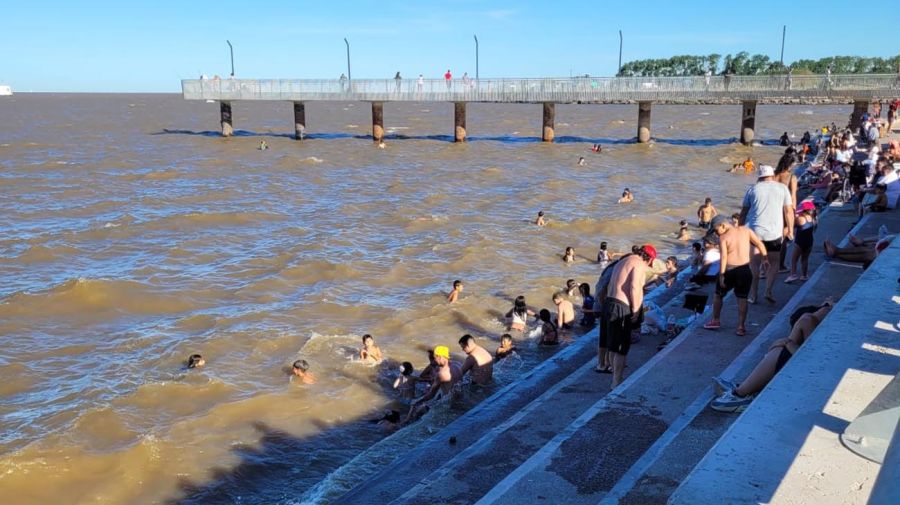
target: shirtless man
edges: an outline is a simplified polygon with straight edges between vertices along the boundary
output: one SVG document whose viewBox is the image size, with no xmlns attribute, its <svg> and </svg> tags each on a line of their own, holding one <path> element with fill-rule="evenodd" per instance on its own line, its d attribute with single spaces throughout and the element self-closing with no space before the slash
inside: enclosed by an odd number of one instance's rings
<svg viewBox="0 0 900 505">
<path fill-rule="evenodd" d="M 421 417 L 423 411 L 428 409 L 427 402 L 433 399 L 439 394 L 443 397 L 449 397 L 455 384 L 460 380 L 462 376 L 460 367 L 458 363 L 450 361 L 449 354 L 449 348 L 445 346 L 436 346 L 433 351 L 436 367 L 433 376 L 432 383 L 427 392 L 421 397 L 412 403 L 404 424 Z"/>
<path fill-rule="evenodd" d="M 726 216 L 716 216 L 711 223 L 711 228 L 719 237 L 721 256 L 718 275 L 718 281 L 714 298 L 712 319 L 703 326 L 707 329 L 716 330 L 721 327 L 720 317 L 723 304 L 723 298 L 730 290 L 734 289 L 738 304 L 738 324 L 736 330 L 738 337 L 746 334 L 745 323 L 747 312 L 747 298 L 750 291 L 753 279 L 753 274 L 750 267 L 751 253 L 751 245 L 756 247 L 763 259 L 762 265 L 764 270 L 768 264 L 766 247 L 762 240 L 747 226 L 734 227 Z"/>
<path fill-rule="evenodd" d="M 293 377 L 297 377 L 304 384 L 315 384 L 317 381 L 315 377 L 309 370 L 309 365 L 307 361 L 300 358 L 293 363 L 291 372 Z"/>
<path fill-rule="evenodd" d="M 560 329 L 572 329 L 575 318 L 575 314 L 574 307 L 571 301 L 567 300 L 562 292 L 557 292 L 552 296 L 553 303 L 558 306 L 557 321 L 557 327 Z"/>
<path fill-rule="evenodd" d="M 697 212 L 698 220 L 698 226 L 704 229 L 708 229 L 711 221 L 718 213 L 716 209 L 712 204 L 712 198 L 707 197 L 703 205 L 699 207 Z"/>
<path fill-rule="evenodd" d="M 461 369 L 461 377 L 471 371 L 472 382 L 479 385 L 485 385 L 491 383 L 494 358 L 488 351 L 475 343 L 475 339 L 471 335 L 467 334 L 459 339 L 459 345 L 467 357 Z"/>
<path fill-rule="evenodd" d="M 544 217 L 544 213 L 543 211 L 539 211 L 536 219 L 534 223 L 536 225 L 542 227 L 546 225 L 546 222 Z"/>
<path fill-rule="evenodd" d="M 369 334 L 365 334 L 362 339 L 364 347 L 359 352 L 360 360 L 370 364 L 376 364 L 381 363 L 383 359 L 383 355 L 380 349 L 375 343 L 374 338 Z"/>
<path fill-rule="evenodd" d="M 642 308 L 645 273 L 649 264 L 658 256 L 655 248 L 648 244 L 640 248 L 639 253 L 622 258 L 614 267 L 606 291 L 606 298 L 603 306 L 602 319 L 603 327 L 600 333 L 600 348 L 602 354 L 608 349 L 612 354 L 612 389 L 621 383 L 627 355 L 631 342 L 631 331 L 639 324 Z"/>
</svg>

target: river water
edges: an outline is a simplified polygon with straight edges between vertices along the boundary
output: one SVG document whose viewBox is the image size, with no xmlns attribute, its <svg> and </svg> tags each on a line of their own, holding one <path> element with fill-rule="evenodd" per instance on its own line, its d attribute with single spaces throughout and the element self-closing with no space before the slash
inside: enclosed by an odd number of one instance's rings
<svg viewBox="0 0 900 505">
<path fill-rule="evenodd" d="M 557 143 L 539 143 L 541 105 L 469 104 L 469 143 L 452 144 L 453 105 L 442 103 L 385 104 L 386 149 L 377 149 L 370 140 L 370 110 L 367 103 L 311 103 L 306 106 L 310 140 L 293 141 L 289 103 L 235 103 L 236 138 L 217 137 L 218 105 L 184 101 L 177 95 L 95 95 L 21 94 L 0 99 L 0 479 L 4 504 L 63 501 L 67 503 L 292 502 L 329 472 L 385 435 L 365 421 L 390 403 L 390 370 L 363 366 L 352 359 L 363 333 L 372 333 L 392 363 L 410 359 L 419 370 L 425 363 L 423 349 L 445 343 L 459 358 L 458 337 L 471 332 L 489 349 L 495 348 L 513 297 L 523 293 L 534 308 L 552 307 L 550 296 L 570 277 L 593 284 L 599 272 L 592 260 L 602 239 L 617 251 L 649 240 L 664 254 L 685 254 L 685 245 L 674 240 L 680 218 L 691 219 L 703 197 L 712 196 L 722 212 L 734 212 L 753 177 L 724 172 L 749 155 L 774 165 L 781 149 L 774 146 L 745 147 L 734 142 L 741 116 L 738 106 L 654 106 L 652 144 L 634 145 L 637 106 L 557 105 Z M 756 138 L 770 141 L 786 130 L 795 134 L 848 117 L 848 106 L 759 106 Z M 309 361 L 320 382 L 313 387 L 290 382 L 284 368 L 300 356 Z M 463 299 L 452 307 L 443 302 L 452 280 L 465 281 Z M 185 372 L 182 361 L 196 351 L 207 357 L 205 369 Z M 546 357 L 523 341 L 522 368 Z M 529 224 L 539 209 L 545 211 L 550 225 L 542 229 Z M 635 191 L 634 204 L 615 204 L 624 186 Z M 569 267 L 558 257 L 569 245 L 580 258 Z M 497 382 L 515 380 L 517 370 L 506 370 Z M 605 144 L 601 155 L 589 151 L 593 141 Z M 270 150 L 256 150 L 260 139 L 268 142 Z"/>
</svg>

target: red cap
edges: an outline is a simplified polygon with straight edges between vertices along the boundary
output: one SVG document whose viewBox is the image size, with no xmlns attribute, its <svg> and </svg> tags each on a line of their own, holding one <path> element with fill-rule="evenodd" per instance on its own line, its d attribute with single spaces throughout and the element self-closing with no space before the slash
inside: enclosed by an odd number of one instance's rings
<svg viewBox="0 0 900 505">
<path fill-rule="evenodd" d="M 643 251 L 649 256 L 650 260 L 653 260 L 657 258 L 657 252 L 655 248 L 651 245 L 649 244 L 645 244 L 642 248 Z"/>
</svg>

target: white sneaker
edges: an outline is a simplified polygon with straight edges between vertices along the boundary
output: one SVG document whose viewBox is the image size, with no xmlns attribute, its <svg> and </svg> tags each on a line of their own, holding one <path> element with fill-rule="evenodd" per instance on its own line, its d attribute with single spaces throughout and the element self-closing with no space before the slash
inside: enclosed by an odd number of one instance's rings
<svg viewBox="0 0 900 505">
<path fill-rule="evenodd" d="M 743 412 L 751 404 L 753 399 L 753 395 L 749 395 L 745 397 L 740 397 L 732 392 L 726 392 L 721 395 L 712 401 L 710 405 L 712 409 L 722 412 L 735 413 Z"/>
<path fill-rule="evenodd" d="M 724 379 L 720 377 L 713 377 L 713 383 L 716 396 L 720 396 L 727 392 L 732 392 L 739 386 L 731 381 Z"/>
</svg>

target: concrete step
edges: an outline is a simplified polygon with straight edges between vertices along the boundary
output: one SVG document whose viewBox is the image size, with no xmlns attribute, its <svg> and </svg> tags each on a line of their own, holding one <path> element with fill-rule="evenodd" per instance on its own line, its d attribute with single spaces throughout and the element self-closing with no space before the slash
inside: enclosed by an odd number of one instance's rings
<svg viewBox="0 0 900 505">
<path fill-rule="evenodd" d="M 864 459 L 844 447 L 838 438 L 844 429 L 873 399 L 900 369 L 898 364 L 900 299 L 897 295 L 897 276 L 900 269 L 900 242 L 895 241 L 848 291 L 804 345 L 686 477 L 670 498 L 670 503 L 682 504 L 702 502 L 765 503 L 897 503 L 877 500 L 869 495 L 878 482 L 879 465 Z M 876 214 L 868 224 L 873 228 L 886 219 Z M 898 482 L 881 482 L 893 489 L 894 496 L 898 495 Z M 895 212 L 892 219 L 895 231 L 898 223 Z"/>
<path fill-rule="evenodd" d="M 422 425 L 414 425 L 380 442 L 341 468 L 308 494 L 311 501 L 320 499 L 332 483 L 360 480 L 353 474 L 372 475 L 339 498 L 334 503 L 401 503 L 439 495 L 438 502 L 471 503 L 578 416 L 589 406 L 609 392 L 611 376 L 593 372 L 596 361 L 597 331 L 584 335 L 516 382 L 504 388 L 414 448 L 405 443 L 413 435 L 409 430 L 422 430 Z M 636 370 L 653 358 L 663 337 L 650 335 L 632 347 L 630 370 Z M 679 290 L 660 287 L 647 297 L 661 305 L 673 299 Z M 384 466 L 385 457 L 393 457 L 402 452 L 403 456 Z M 449 444 L 450 437 L 455 437 L 456 444 Z"/>
<path fill-rule="evenodd" d="M 634 372 L 612 393 L 595 402 L 577 419 L 484 494 L 478 503 L 529 503 L 547 500 L 562 503 L 596 503 L 605 497 L 640 459 L 678 422 L 690 424 L 683 414 L 692 408 L 696 411 L 700 395 L 705 394 L 708 402 L 710 378 L 721 373 L 748 346 L 748 338 L 733 335 L 735 313 L 734 300 L 727 300 L 723 318 L 723 329 L 717 332 L 702 330 L 702 319 L 686 330 L 648 365 Z M 777 308 L 763 304 L 751 306 L 748 321 L 751 334 L 760 332 L 780 312 Z M 833 236 L 846 233 L 855 218 L 851 213 L 837 213 L 822 222 L 820 230 Z M 776 299 L 789 300 L 801 287 L 779 282 L 775 288 Z M 814 269 L 823 261 L 819 255 L 811 260 Z M 643 471 L 631 474 L 640 477 Z M 698 460 L 702 452 L 693 457 Z"/>
</svg>

